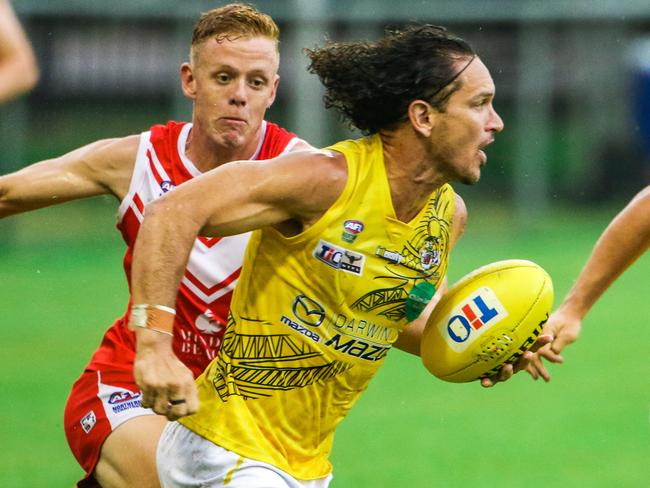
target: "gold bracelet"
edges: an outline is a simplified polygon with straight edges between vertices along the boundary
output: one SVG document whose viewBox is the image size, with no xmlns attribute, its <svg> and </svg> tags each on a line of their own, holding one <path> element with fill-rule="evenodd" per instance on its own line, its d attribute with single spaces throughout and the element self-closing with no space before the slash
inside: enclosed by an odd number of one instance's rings
<svg viewBox="0 0 650 488">
<path fill-rule="evenodd" d="M 136 304 L 138 305 L 132 305 L 129 323 L 129 327 L 132 331 L 137 327 L 149 329 L 169 335 L 173 335 L 173 328 L 176 312 L 173 308 L 160 305 Z"/>
</svg>

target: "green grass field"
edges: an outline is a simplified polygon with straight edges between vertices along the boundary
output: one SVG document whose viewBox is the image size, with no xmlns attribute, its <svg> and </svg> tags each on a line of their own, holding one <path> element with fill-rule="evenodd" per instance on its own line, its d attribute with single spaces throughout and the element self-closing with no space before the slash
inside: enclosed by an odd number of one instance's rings
<svg viewBox="0 0 650 488">
<path fill-rule="evenodd" d="M 566 352 L 566 365 L 552 367 L 552 383 L 533 382 L 524 373 L 498 388 L 483 390 L 476 384 L 453 385 L 436 380 L 425 371 L 418 359 L 394 350 L 364 396 L 339 429 L 332 458 L 335 467 L 332 488 L 383 487 L 624 487 L 635 488 L 650 485 L 650 430 L 649 426 L 650 372 L 647 349 L 650 342 L 650 255 L 644 257 L 604 296 L 587 319 L 581 340 Z M 4 400 L 0 402 L 0 487 L 71 487 L 82 473 L 67 447 L 62 426 L 62 412 L 69 390 L 111 321 L 122 313 L 127 299 L 121 268 L 122 244 L 113 227 L 115 205 L 107 199 L 44 210 L 15 218 L 0 228 L 0 302 L 1 389 Z M 584 261 L 594 241 L 617 209 L 595 212 L 553 211 L 550 217 L 522 228 L 503 210 L 484 208 L 468 199 L 470 218 L 465 236 L 453 254 L 450 269 L 451 281 L 482 264 L 506 258 L 530 258 L 543 266 L 554 276 L 557 298 L 563 297 Z"/>
</svg>

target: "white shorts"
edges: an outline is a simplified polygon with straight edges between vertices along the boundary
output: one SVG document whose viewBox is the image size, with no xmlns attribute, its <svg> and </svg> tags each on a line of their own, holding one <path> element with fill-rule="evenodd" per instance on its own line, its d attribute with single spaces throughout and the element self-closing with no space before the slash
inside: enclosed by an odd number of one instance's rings
<svg viewBox="0 0 650 488">
<path fill-rule="evenodd" d="M 269 464 L 243 457 L 231 451 L 225 449 L 198 435 L 177 422 L 169 422 L 163 430 L 157 451 L 157 468 L 162 488 L 208 488 L 217 487 L 240 488 L 327 488 L 332 478 L 332 474 L 320 479 L 304 481 L 298 480 L 287 473 Z"/>
</svg>

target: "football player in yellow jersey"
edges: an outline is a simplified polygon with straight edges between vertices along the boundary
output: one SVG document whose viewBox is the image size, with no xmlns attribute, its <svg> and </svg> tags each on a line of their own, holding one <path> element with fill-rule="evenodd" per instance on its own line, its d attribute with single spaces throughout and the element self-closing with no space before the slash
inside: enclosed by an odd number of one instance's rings
<svg viewBox="0 0 650 488">
<path fill-rule="evenodd" d="M 158 447 L 158 469 L 163 486 L 296 487 L 326 487 L 332 475 L 328 457 L 335 429 L 363 391 L 392 346 L 418 355 L 422 328 L 446 273 L 449 252 L 461 233 L 467 216 L 465 206 L 448 182 L 476 183 L 487 160 L 484 149 L 504 127 L 493 107 L 495 88 L 488 69 L 467 43 L 439 26 L 415 25 L 401 31 L 389 32 L 379 41 L 334 44 L 308 51 L 311 67 L 326 87 L 326 105 L 335 107 L 368 137 L 339 143 L 325 149 L 282 156 L 264 164 L 251 161 L 231 163 L 194 179 L 148 206 L 134 253 L 131 326 L 137 330 L 136 380 L 143 391 L 143 402 L 175 421 L 167 425 Z M 197 235 L 222 236 L 254 230 L 231 307 L 231 317 L 221 351 L 195 383 L 182 380 L 189 377 L 171 349 L 169 332 L 174 316 L 173 303 L 191 245 Z M 506 364 L 497 376 L 480 381 L 486 388 L 510 377 L 514 370 L 528 367 L 532 355 L 529 351 L 515 367 Z M 537 348 L 553 339 L 546 335 L 537 340 Z"/>
</svg>

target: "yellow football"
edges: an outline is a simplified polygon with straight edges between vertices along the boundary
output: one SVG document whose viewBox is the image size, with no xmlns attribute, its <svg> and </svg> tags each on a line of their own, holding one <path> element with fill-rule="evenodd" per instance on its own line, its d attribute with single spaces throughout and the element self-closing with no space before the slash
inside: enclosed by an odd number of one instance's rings
<svg viewBox="0 0 650 488">
<path fill-rule="evenodd" d="M 463 277 L 446 292 L 428 319 L 421 343 L 421 357 L 424 364 L 431 373 L 442 380 L 453 382 L 466 382 L 495 374 L 504 363 L 513 363 L 532 346 L 547 320 L 553 304 L 553 287 L 551 278 L 540 266 L 528 260 L 505 260 L 483 266 Z"/>
</svg>

